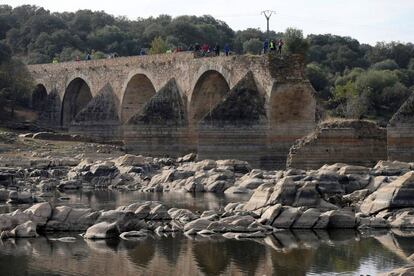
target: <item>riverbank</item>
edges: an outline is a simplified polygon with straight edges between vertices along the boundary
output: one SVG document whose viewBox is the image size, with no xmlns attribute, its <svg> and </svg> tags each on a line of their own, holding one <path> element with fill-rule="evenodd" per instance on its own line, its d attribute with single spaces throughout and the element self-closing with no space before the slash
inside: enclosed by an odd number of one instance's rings
<svg viewBox="0 0 414 276">
<path fill-rule="evenodd" d="M 293 169 L 274 171 L 252 169 L 247 162 L 236 160 L 197 160 L 195 153 L 179 158 L 156 158 L 124 154 L 121 146 L 96 144 L 77 141 L 58 141 L 33 139 L 33 135 L 20 135 L 5 132 L 1 135 L 0 176 L 0 200 L 7 206 L 25 206 L 20 209 L 0 215 L 1 239 L 20 238 L 34 238 L 47 233 L 79 231 L 85 239 L 141 239 L 157 235 L 180 233 L 194 237 L 219 237 L 236 240 L 249 239 L 266 239 L 285 229 L 338 229 L 353 228 L 361 232 L 370 229 L 409 229 L 414 227 L 414 178 L 413 163 L 380 161 L 374 168 L 342 164 L 326 165 L 317 170 L 301 170 Z M 139 201 L 107 210 L 65 205 L 65 193 L 95 190 L 109 190 L 130 193 L 185 193 L 192 194 L 205 193 L 231 196 L 243 195 L 243 199 L 211 210 L 198 211 L 166 205 L 163 201 Z M 55 199 L 58 192 L 62 199 L 57 205 Z"/>
</svg>

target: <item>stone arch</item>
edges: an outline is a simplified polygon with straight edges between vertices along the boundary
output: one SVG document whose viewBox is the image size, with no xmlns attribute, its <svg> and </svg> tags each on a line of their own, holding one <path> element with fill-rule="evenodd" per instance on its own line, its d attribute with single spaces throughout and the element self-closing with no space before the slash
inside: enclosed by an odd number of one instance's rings
<svg viewBox="0 0 414 276">
<path fill-rule="evenodd" d="M 31 102 L 31 108 L 36 111 L 39 112 L 43 110 L 45 106 L 47 99 L 48 94 L 47 91 L 46 87 L 42 84 L 37 84 L 35 88 L 32 93 Z"/>
<path fill-rule="evenodd" d="M 122 99 L 121 110 L 121 122 L 125 123 L 134 115 L 140 110 L 141 110 L 146 103 L 157 93 L 153 84 L 146 74 L 138 73 L 132 76 L 127 83 L 124 92 Z"/>
<path fill-rule="evenodd" d="M 203 73 L 198 79 L 195 85 L 191 96 L 189 110 L 189 122 L 192 124 L 196 124 L 208 114 L 218 103 L 222 101 L 226 94 L 229 92 L 230 88 L 228 83 L 224 76 L 219 72 L 215 70 L 208 70 Z"/>
<path fill-rule="evenodd" d="M 84 79 L 79 77 L 76 77 L 67 85 L 63 99 L 61 113 L 61 126 L 68 126 L 74 118 L 89 102 L 92 98 L 92 95 L 90 87 Z"/>
</svg>

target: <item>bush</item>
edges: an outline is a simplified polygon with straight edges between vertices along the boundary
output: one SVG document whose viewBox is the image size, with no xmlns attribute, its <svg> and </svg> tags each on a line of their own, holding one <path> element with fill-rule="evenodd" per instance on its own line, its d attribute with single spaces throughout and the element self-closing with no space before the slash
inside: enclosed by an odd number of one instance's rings
<svg viewBox="0 0 414 276">
<path fill-rule="evenodd" d="M 399 67 L 397 63 L 393 60 L 392 59 L 389 59 L 379 62 L 376 63 L 371 66 L 372 69 L 377 70 L 394 70 L 399 69 Z"/>
<path fill-rule="evenodd" d="M 256 55 L 261 54 L 262 50 L 262 44 L 263 44 L 260 39 L 256 38 L 253 38 L 249 40 L 244 42 L 243 45 L 243 52 L 245 53 L 254 54 Z"/>
<path fill-rule="evenodd" d="M 154 39 L 151 43 L 150 54 L 157 54 L 166 53 L 166 52 L 168 49 L 167 44 L 162 37 L 159 36 L 155 38 Z"/>
<path fill-rule="evenodd" d="M 304 39 L 302 30 L 300 30 L 292 28 L 287 28 L 284 34 L 284 38 L 285 48 L 289 54 L 299 54 L 306 55 L 309 45 L 308 40 Z"/>
</svg>

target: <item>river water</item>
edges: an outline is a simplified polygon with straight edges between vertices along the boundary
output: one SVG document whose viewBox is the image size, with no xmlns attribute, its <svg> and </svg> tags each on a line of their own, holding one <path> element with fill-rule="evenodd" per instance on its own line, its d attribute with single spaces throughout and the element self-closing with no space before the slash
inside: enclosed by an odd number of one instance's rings
<svg viewBox="0 0 414 276">
<path fill-rule="evenodd" d="M 127 241 L 119 240 L 92 241 L 83 239 L 76 233 L 64 233 L 57 235 L 42 236 L 34 239 L 7 240 L 0 243 L 0 275 L 128 275 L 375 275 L 405 265 L 409 256 L 414 253 L 414 233 L 381 231 L 366 233 L 349 230 L 323 231 L 293 231 L 283 230 L 263 239 L 238 241 L 225 239 L 221 236 L 207 237 L 188 237 L 182 234 L 161 236 L 153 235 L 141 240 Z M 196 211 L 222 208 L 229 202 L 247 201 L 249 195 L 229 197 L 206 194 L 194 195 L 186 193 L 166 193 L 116 192 L 105 190 L 56 195 L 51 200 L 59 204 L 83 207 L 90 206 L 95 209 L 113 209 L 119 206 L 143 200 L 158 200 L 171 207 L 187 208 Z M 57 237 L 76 237 L 76 241 L 70 242 L 56 241 Z M 16 208 L 4 205 L 0 207 L 2 212 Z M 66 198 L 58 201 L 57 196 Z"/>
</svg>

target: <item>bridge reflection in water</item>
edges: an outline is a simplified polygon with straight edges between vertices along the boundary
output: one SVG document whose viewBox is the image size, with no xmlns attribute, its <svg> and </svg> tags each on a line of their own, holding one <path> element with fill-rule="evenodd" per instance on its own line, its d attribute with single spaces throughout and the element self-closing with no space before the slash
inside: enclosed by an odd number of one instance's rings
<svg viewBox="0 0 414 276">
<path fill-rule="evenodd" d="M 380 231 L 367 234 L 360 234 L 351 230 L 339 230 L 331 232 L 321 231 L 294 231 L 282 230 L 264 239 L 239 241 L 216 237 L 203 238 L 199 237 L 191 238 L 182 235 L 159 237 L 155 236 L 135 241 L 112 240 L 100 241 L 86 241 L 79 237 L 73 244 L 48 240 L 49 236 L 35 239 L 8 240 L 0 244 L 0 270 L 3 275 L 49 275 L 158 275 L 306 275 L 329 275 L 344 273 L 355 275 L 366 274 L 375 275 L 379 272 L 387 271 L 411 262 L 409 257 L 414 251 L 414 233 L 409 233 Z"/>
</svg>

